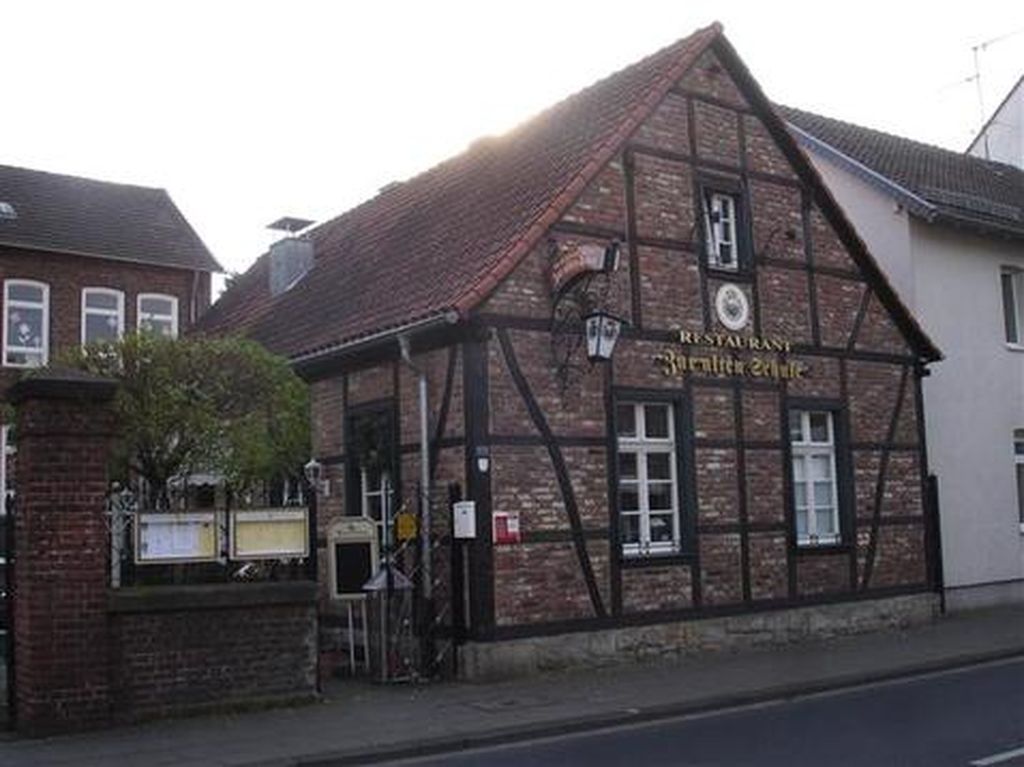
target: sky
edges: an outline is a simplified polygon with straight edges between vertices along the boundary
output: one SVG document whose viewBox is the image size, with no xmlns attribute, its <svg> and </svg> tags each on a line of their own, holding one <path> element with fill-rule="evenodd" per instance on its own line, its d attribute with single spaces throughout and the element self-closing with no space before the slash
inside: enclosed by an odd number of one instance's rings
<svg viewBox="0 0 1024 767">
<path fill-rule="evenodd" d="M 0 163 L 167 189 L 227 272 L 244 271 L 274 238 L 265 225 L 286 214 L 320 221 L 348 210 L 390 182 L 407 178 L 465 149 L 476 137 L 501 134 L 547 106 L 716 19 L 770 99 L 960 151 L 966 148 L 982 122 L 972 48 L 991 41 L 979 50 L 983 106 L 990 113 L 1024 72 L 1024 3 L 1004 0 L 964 2 L 743 2 L 519 0 L 515 3 L 375 0 L 371 2 L 175 0 L 61 2 L 0 0 Z"/>
</svg>

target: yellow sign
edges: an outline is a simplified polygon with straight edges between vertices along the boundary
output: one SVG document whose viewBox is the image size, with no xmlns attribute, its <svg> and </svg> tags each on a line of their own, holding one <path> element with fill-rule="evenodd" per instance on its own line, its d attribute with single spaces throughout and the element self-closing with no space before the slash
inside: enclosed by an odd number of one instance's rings
<svg viewBox="0 0 1024 767">
<path fill-rule="evenodd" d="M 654 357 L 653 361 L 660 366 L 664 376 L 680 378 L 687 372 L 721 376 L 734 376 L 780 380 L 796 379 L 804 377 L 806 370 L 802 364 L 795 362 L 780 362 L 773 358 L 754 357 L 747 359 L 740 359 L 714 352 L 698 355 L 682 353 L 674 349 L 667 349 Z M 678 331 L 678 343 L 683 346 L 702 346 L 728 350 L 772 352 L 791 352 L 792 346 L 788 340 L 771 337 L 746 336 L 720 333 L 696 333 L 688 331 Z"/>
<path fill-rule="evenodd" d="M 396 536 L 398 541 L 406 541 L 415 539 L 417 532 L 417 520 L 415 515 L 410 512 L 400 512 L 396 517 L 395 521 L 396 529 Z"/>
</svg>

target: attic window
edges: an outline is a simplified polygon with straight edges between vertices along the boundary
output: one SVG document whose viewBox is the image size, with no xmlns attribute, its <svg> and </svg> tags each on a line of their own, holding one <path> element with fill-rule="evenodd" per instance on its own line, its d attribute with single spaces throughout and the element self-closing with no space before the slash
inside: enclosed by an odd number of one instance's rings
<svg viewBox="0 0 1024 767">
<path fill-rule="evenodd" d="M 17 213 L 14 207 L 11 203 L 4 201 L 0 201 L 0 219 L 17 219 Z"/>
</svg>

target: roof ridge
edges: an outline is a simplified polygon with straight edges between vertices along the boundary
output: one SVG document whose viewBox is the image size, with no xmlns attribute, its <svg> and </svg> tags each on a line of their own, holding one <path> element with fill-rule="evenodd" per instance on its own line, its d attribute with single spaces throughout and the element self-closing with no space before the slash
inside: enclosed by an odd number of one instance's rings
<svg viewBox="0 0 1024 767">
<path fill-rule="evenodd" d="M 782 104 L 775 104 L 782 112 L 784 119 L 787 112 L 793 112 L 807 117 L 826 121 L 862 131 L 866 131 L 880 136 L 904 142 L 934 152 L 939 152 L 961 161 L 966 161 L 976 163 L 982 166 L 994 166 L 989 170 L 997 170 L 1010 169 L 1016 173 L 1020 173 L 1021 169 L 1009 164 L 977 157 L 969 154 L 917 139 L 861 124 Z"/>
<path fill-rule="evenodd" d="M 76 181 L 82 181 L 110 186 L 116 186 L 167 193 L 167 188 L 117 181 L 113 181 L 75 174 L 63 173 L 17 165 L 0 164 L 0 172 L 7 171 L 17 171 L 51 176 Z"/>
</svg>

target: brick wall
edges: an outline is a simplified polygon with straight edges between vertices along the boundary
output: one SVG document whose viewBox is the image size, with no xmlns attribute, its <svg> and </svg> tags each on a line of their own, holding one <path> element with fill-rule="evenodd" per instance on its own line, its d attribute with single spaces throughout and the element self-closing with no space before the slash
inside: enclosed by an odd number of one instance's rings
<svg viewBox="0 0 1024 767">
<path fill-rule="evenodd" d="M 835 600 L 927 588 L 922 489 L 924 461 L 917 416 L 917 360 L 872 286 L 832 225 L 821 194 L 794 166 L 712 51 L 694 66 L 583 191 L 567 212 L 480 308 L 481 345 L 453 338 L 464 366 L 470 349 L 479 349 L 473 385 L 485 406 L 467 413 L 467 423 L 445 433 L 465 441 L 447 446 L 452 470 L 441 469 L 437 481 L 469 481 L 484 514 L 471 561 L 477 638 L 490 639 L 609 621 L 630 621 Z M 677 446 L 682 458 L 679 482 L 683 550 L 670 557 L 624 562 L 616 544 L 617 512 L 608 472 L 617 459 L 609 449 L 609 398 L 653 395 L 668 396 L 685 415 Z M 590 366 L 578 355 L 567 376 L 558 372 L 566 340 L 548 325 L 556 313 L 550 278 L 552 248 L 606 242 L 614 236 L 624 240 L 621 267 L 613 276 L 597 280 L 608 308 L 631 321 L 610 365 Z M 836 426 L 851 425 L 838 457 L 844 524 L 842 545 L 812 551 L 796 546 L 785 409 L 795 400 L 821 401 L 836 410 Z M 796 361 L 806 373 L 796 380 L 753 379 L 695 372 L 668 379 L 652 361 L 677 331 L 723 332 L 713 304 L 716 289 L 726 282 L 737 283 L 751 304 L 752 320 L 737 336 L 781 336 L 794 346 L 789 354 L 761 354 L 780 364 Z M 742 190 L 751 263 L 740 275 L 711 271 L 703 254 L 699 184 L 710 178 Z M 313 412 L 331 411 L 329 422 L 314 416 L 324 453 L 343 447 L 336 432 L 339 387 L 346 387 L 348 404 L 396 395 L 393 361 L 318 383 Z M 397 397 L 409 474 L 415 466 L 410 426 L 417 413 L 406 371 L 398 370 Z M 492 546 L 490 511 L 519 512 L 522 543 Z M 490 448 L 489 475 L 463 477 L 463 457 L 478 446 Z M 430 365 L 432 408 L 444 367 L 435 360 Z M 691 347 L 692 354 L 724 354 L 722 349 Z M 342 503 L 334 498 L 331 514 L 343 513 Z M 735 352 L 735 357 L 749 362 L 752 352 Z"/>
<path fill-rule="evenodd" d="M 135 328 L 137 323 L 137 296 L 141 293 L 161 293 L 177 297 L 179 306 L 179 332 L 183 334 L 190 325 L 194 291 L 197 316 L 210 305 L 210 273 L 112 260 L 24 250 L 0 245 L 0 283 L 9 278 L 29 279 L 47 283 L 50 288 L 50 328 L 49 345 L 51 361 L 58 354 L 60 349 L 79 345 L 81 341 L 81 292 L 84 287 L 99 287 L 115 289 L 124 292 L 126 331 Z M 5 391 L 23 372 L 19 369 L 0 367 L 0 391 Z M 3 294 L 0 290 L 0 312 L 3 312 Z"/>
</svg>

